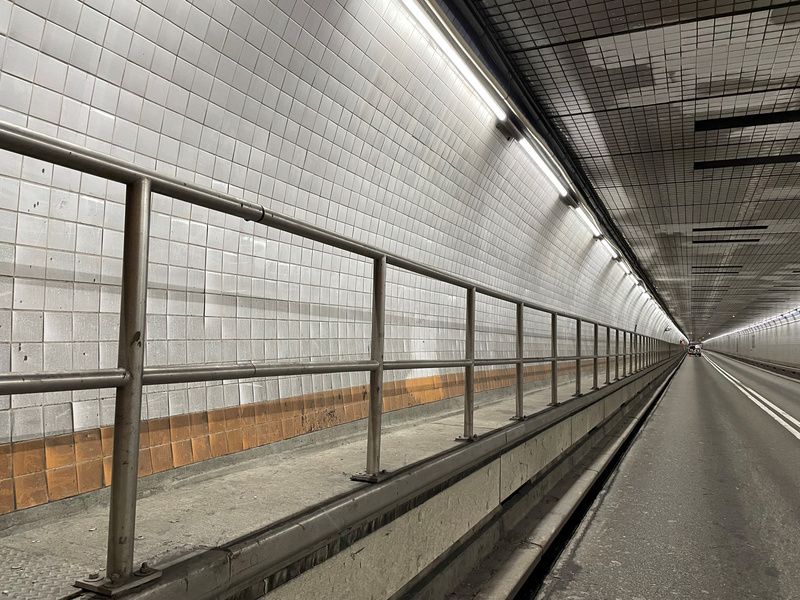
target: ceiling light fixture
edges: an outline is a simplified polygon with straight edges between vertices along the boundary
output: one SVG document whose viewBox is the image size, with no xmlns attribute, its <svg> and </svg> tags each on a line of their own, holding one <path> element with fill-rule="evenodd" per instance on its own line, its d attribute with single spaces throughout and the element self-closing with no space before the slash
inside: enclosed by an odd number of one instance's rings
<svg viewBox="0 0 800 600">
<path fill-rule="evenodd" d="M 708 339 L 707 342 L 740 333 L 753 331 L 764 327 L 776 321 L 783 319 L 795 318 L 795 320 L 800 319 L 800 307 L 767 318 L 762 320 L 740 328 Z"/>
<path fill-rule="evenodd" d="M 506 111 L 478 78 L 474 72 L 446 38 L 439 27 L 435 25 L 426 12 L 415 0 L 403 0 L 404 4 L 413 17 L 453 64 L 462 76 L 500 121 L 504 121 L 507 117 Z"/>
<path fill-rule="evenodd" d="M 526 138 L 523 137 L 519 139 L 519 143 L 534 162 L 550 181 L 561 196 L 566 196 L 568 191 L 547 163 Z"/>
<path fill-rule="evenodd" d="M 605 248 L 610 255 L 613 260 L 617 260 L 620 258 L 617 252 L 607 239 L 603 238 L 600 238 L 599 241 L 601 245 Z"/>
<path fill-rule="evenodd" d="M 591 218 L 582 206 L 573 207 L 575 211 L 587 227 L 591 232 L 594 237 L 600 237 L 601 233 L 599 229 Z"/>
<path fill-rule="evenodd" d="M 627 275 L 631 275 L 633 274 L 633 270 L 627 262 L 621 260 L 619 263 L 625 273 L 626 277 Z"/>
</svg>

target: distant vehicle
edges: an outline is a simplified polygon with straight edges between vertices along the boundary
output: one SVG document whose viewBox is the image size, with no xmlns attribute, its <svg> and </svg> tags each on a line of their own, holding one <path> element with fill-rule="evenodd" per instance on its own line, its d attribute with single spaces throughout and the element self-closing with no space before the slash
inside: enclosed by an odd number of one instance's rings
<svg viewBox="0 0 800 600">
<path fill-rule="evenodd" d="M 697 356 L 701 356 L 701 344 L 691 344 L 689 345 L 688 354 L 690 355 Z"/>
</svg>

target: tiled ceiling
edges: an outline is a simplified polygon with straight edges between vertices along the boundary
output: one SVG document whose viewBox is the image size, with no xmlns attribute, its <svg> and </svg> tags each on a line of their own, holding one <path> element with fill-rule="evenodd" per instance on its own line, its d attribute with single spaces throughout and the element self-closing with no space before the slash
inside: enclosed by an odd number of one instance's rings
<svg viewBox="0 0 800 600">
<path fill-rule="evenodd" d="M 691 2 L 568 0 L 473 0 L 486 27 L 572 151 L 602 201 L 683 330 L 693 338 L 708 337 L 800 305 L 800 46 L 800 2 L 703 1 Z"/>
</svg>

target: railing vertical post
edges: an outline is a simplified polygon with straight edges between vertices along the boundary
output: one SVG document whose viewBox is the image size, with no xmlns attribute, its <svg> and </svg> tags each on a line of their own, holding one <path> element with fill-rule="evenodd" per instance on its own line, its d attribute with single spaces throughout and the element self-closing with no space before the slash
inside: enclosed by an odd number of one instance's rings
<svg viewBox="0 0 800 600">
<path fill-rule="evenodd" d="M 524 305 L 521 303 L 517 303 L 516 308 L 516 356 L 517 360 L 516 369 L 516 406 L 514 420 L 520 420 L 524 418 L 524 365 L 523 361 L 524 355 Z"/>
<path fill-rule="evenodd" d="M 582 351 L 582 323 L 580 319 L 576 319 L 576 343 L 575 348 L 576 362 L 575 396 L 580 396 L 582 392 L 581 387 L 581 377 L 582 363 L 581 359 Z"/>
<path fill-rule="evenodd" d="M 639 364 L 640 370 L 646 368 L 646 343 L 647 341 L 645 335 L 639 335 Z"/>
<path fill-rule="evenodd" d="M 606 385 L 610 383 L 610 365 L 611 343 L 611 328 L 606 325 L 606 362 L 605 381 Z"/>
<path fill-rule="evenodd" d="M 637 334 L 636 337 L 637 362 L 637 371 L 642 370 L 643 366 L 643 337 L 641 334 Z"/>
<path fill-rule="evenodd" d="M 120 585 L 132 577 L 133 569 L 139 454 L 139 436 L 143 385 L 142 380 L 144 366 L 150 212 L 151 193 L 149 179 L 142 179 L 127 185 L 124 221 L 123 255 L 118 357 L 118 366 L 130 373 L 127 382 L 116 390 L 111 490 L 106 573 L 112 587 Z"/>
<path fill-rule="evenodd" d="M 622 335 L 622 378 L 626 377 L 627 373 L 628 364 L 627 357 L 627 342 L 628 336 L 626 331 L 622 331 Z"/>
<path fill-rule="evenodd" d="M 469 441 L 475 439 L 474 428 L 474 401 L 475 383 L 474 379 L 475 367 L 474 363 L 475 355 L 475 333 L 476 287 L 471 287 L 467 289 L 466 302 L 466 325 L 465 348 L 465 358 L 468 362 L 465 372 L 463 434 L 457 440 Z"/>
<path fill-rule="evenodd" d="M 623 377 L 627 377 L 630 373 L 630 333 L 626 331 L 623 331 Z"/>
<path fill-rule="evenodd" d="M 629 356 L 628 369 L 627 374 L 630 375 L 635 372 L 635 351 L 634 347 L 635 339 L 636 334 L 631 332 L 628 338 L 628 350 Z"/>
<path fill-rule="evenodd" d="M 558 405 L 558 380 L 559 382 L 558 372 L 558 317 L 556 313 L 551 313 L 551 355 L 552 359 L 551 364 L 551 400 L 550 404 L 554 406 Z"/>
<path fill-rule="evenodd" d="M 640 334 L 638 337 L 638 343 L 637 348 L 639 359 L 638 363 L 640 371 L 645 367 L 645 357 L 646 340 L 644 336 Z"/>
<path fill-rule="evenodd" d="M 633 371 L 633 344 L 634 334 L 628 331 L 627 342 L 627 353 L 626 376 L 632 375 Z"/>
<path fill-rule="evenodd" d="M 615 381 L 619 380 L 619 372 L 620 350 L 620 338 L 619 334 L 620 332 L 618 328 L 615 331 Z"/>
<path fill-rule="evenodd" d="M 366 469 L 363 473 L 354 474 L 351 478 L 358 481 L 375 482 L 380 480 L 384 474 L 380 467 L 381 435 L 382 426 L 384 357 L 385 323 L 386 256 L 382 256 L 374 259 L 373 270 L 373 278 L 371 344 L 370 349 L 371 360 L 378 362 L 378 366 L 370 372 L 368 419 Z"/>
<path fill-rule="evenodd" d="M 598 354 L 598 340 L 599 326 L 596 322 L 593 326 L 593 389 L 599 389 Z"/>
</svg>

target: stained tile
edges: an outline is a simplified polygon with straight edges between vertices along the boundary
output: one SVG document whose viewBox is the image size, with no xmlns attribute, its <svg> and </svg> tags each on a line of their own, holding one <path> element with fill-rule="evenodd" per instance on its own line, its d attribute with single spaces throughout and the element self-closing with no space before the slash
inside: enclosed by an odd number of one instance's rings
<svg viewBox="0 0 800 600">
<path fill-rule="evenodd" d="M 48 501 L 47 484 L 44 471 L 20 476 L 14 478 L 15 503 L 18 510 L 42 504 Z"/>
<path fill-rule="evenodd" d="M 153 473 L 157 473 L 169 469 L 173 467 L 173 461 L 171 445 L 169 443 L 162 445 L 150 447 L 151 460 Z"/>
<path fill-rule="evenodd" d="M 192 444 L 190 438 L 171 443 L 172 448 L 173 462 L 174 467 L 180 467 L 194 462 Z"/>
<path fill-rule="evenodd" d="M 77 471 L 75 465 L 46 470 L 46 476 L 48 493 L 50 500 L 56 500 L 78 494 Z"/>
<path fill-rule="evenodd" d="M 74 465 L 76 460 L 74 436 L 71 434 L 64 435 L 52 436 L 45 438 L 45 444 L 46 466 L 47 470 Z"/>
<path fill-rule="evenodd" d="M 43 472 L 45 468 L 45 462 L 44 439 L 38 439 L 21 442 L 16 442 L 12 445 L 13 459 L 13 472 L 15 478 L 21 476 L 36 473 Z"/>
<path fill-rule="evenodd" d="M 191 445 L 193 461 L 196 462 L 206 460 L 212 457 L 211 444 L 210 446 L 209 436 L 205 435 L 200 437 L 193 437 L 191 440 Z"/>
<path fill-rule="evenodd" d="M 170 438 L 172 442 L 187 440 L 191 437 L 191 433 L 190 418 L 189 414 L 181 414 L 173 416 L 169 417 L 170 429 Z"/>
<path fill-rule="evenodd" d="M 13 480 L 9 479 L 0 479 L 0 514 L 11 512 L 15 509 L 15 502 Z"/>
<path fill-rule="evenodd" d="M 84 462 L 78 462 L 76 465 L 78 488 L 78 492 L 82 493 L 98 489 L 103 486 L 103 466 L 102 459 L 98 457 L 97 459 Z"/>
<path fill-rule="evenodd" d="M 13 473 L 12 447 L 11 444 L 0 444 L 0 480 L 11 478 Z"/>
<path fill-rule="evenodd" d="M 210 433 L 209 439 L 212 456 L 216 457 L 225 455 L 229 453 L 227 443 L 227 437 L 225 432 L 221 432 L 217 433 Z"/>
<path fill-rule="evenodd" d="M 100 432 L 99 428 L 91 430 L 78 432 L 74 433 L 76 462 L 78 463 L 92 461 L 102 458 L 102 446 Z"/>
</svg>

